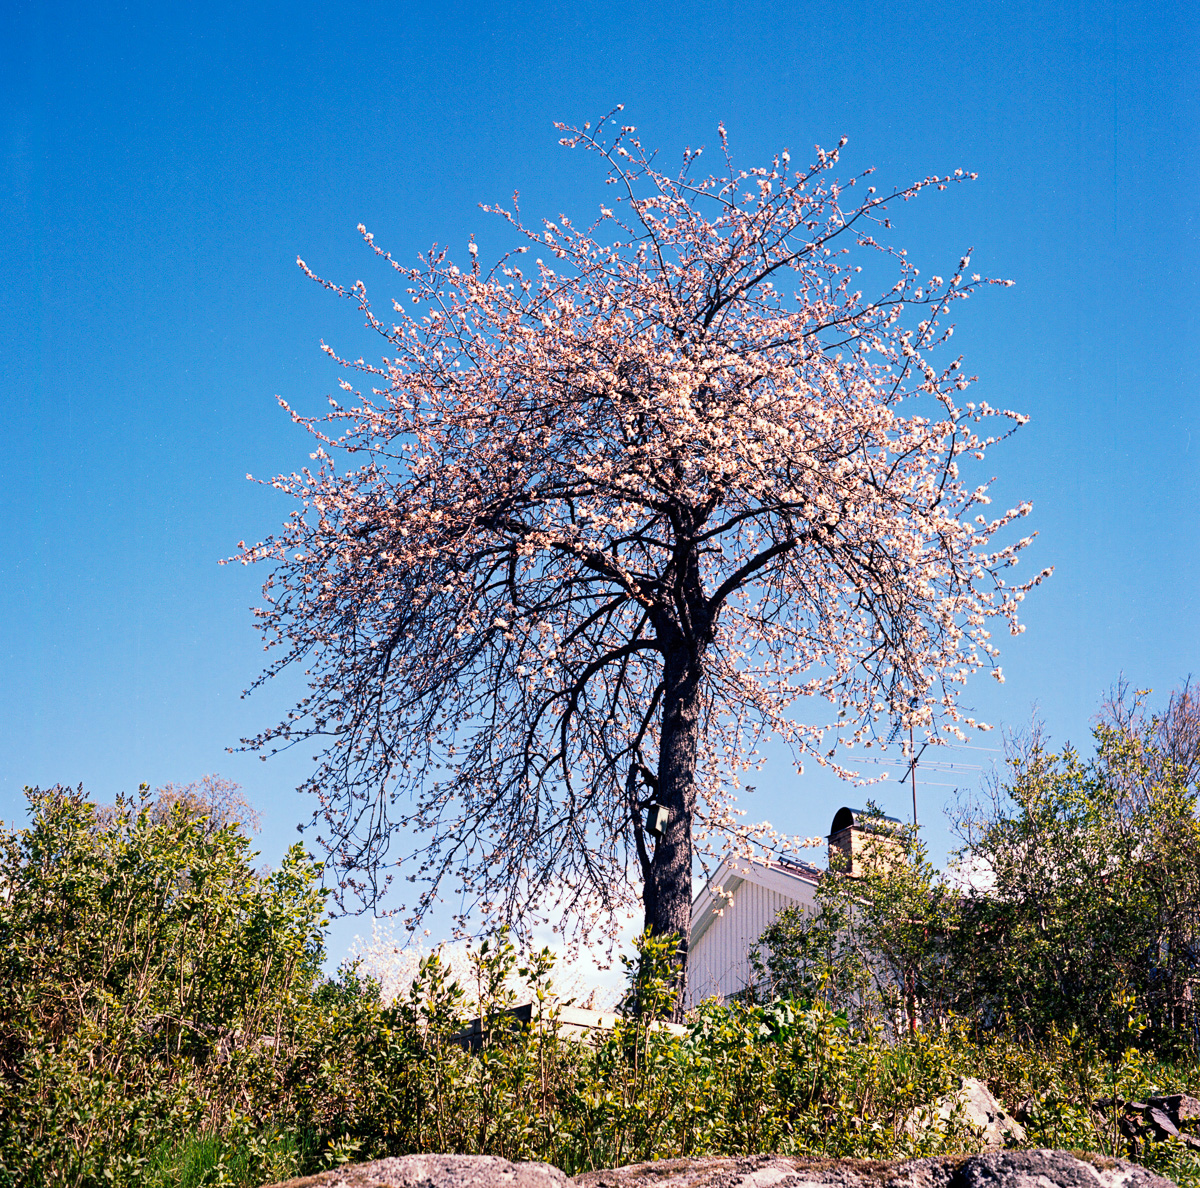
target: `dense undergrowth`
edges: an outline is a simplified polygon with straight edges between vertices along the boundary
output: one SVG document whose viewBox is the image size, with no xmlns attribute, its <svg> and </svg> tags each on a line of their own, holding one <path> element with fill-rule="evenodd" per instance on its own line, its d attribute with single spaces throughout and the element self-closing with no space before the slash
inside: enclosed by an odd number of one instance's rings
<svg viewBox="0 0 1200 1188">
<path fill-rule="evenodd" d="M 1200 1187 L 1200 1158 L 1176 1141 L 1130 1151 L 1119 1129 L 1119 1103 L 1167 1092 L 1200 1092 L 1193 993 L 1200 865 L 1192 773 L 1158 764 L 1159 744 L 1108 731 L 1093 764 L 1036 750 L 1016 770 L 1009 814 L 992 822 L 981 847 L 1002 890 L 981 898 L 947 890 L 910 837 L 905 861 L 854 882 L 825 879 L 821 910 L 802 919 L 785 917 L 765 937 L 758 1001 L 702 1004 L 679 1034 L 653 1025 L 672 1005 L 674 941 L 644 939 L 630 967 L 632 1014 L 587 1043 L 560 1027 L 550 953 L 519 954 L 502 935 L 478 950 L 471 985 L 458 985 L 436 954 L 424 961 L 408 993 L 389 1003 L 357 966 L 323 978 L 325 907 L 317 866 L 296 846 L 274 873 L 255 871 L 249 841 L 237 824 L 186 798 L 141 797 L 104 810 L 72 790 L 30 791 L 30 826 L 0 835 L 0 1186 L 258 1185 L 348 1161 L 415 1152 L 461 1152 L 550 1161 L 568 1172 L 673 1156 L 774 1151 L 806 1155 L 887 1157 L 971 1150 L 978 1140 L 962 1118 L 942 1130 L 911 1133 L 910 1112 L 976 1075 L 1013 1111 L 1020 1104 L 1029 1144 L 1135 1156 L 1183 1185 Z M 507 1013 L 517 1000 L 538 1004 L 539 1021 L 522 1027 Z M 483 1020 L 482 1045 L 467 1051 L 458 1034 L 473 1017 Z"/>
<path fill-rule="evenodd" d="M 254 875 L 244 840 L 232 826 L 209 831 L 182 812 L 155 819 L 147 807 L 125 806 L 104 825 L 78 794 L 56 791 L 35 796 L 32 830 L 9 837 L 32 881 L 8 895 L 3 911 L 6 961 L 0 1113 L 0 1177 L 12 1185 L 256 1185 L 353 1160 L 426 1150 L 548 1160 L 570 1172 L 652 1158 L 775 1151 L 809 1155 L 887 1157 L 971 1149 L 975 1137 L 960 1119 L 943 1132 L 907 1133 L 907 1114 L 955 1086 L 960 1075 L 981 1075 L 1008 1104 L 1028 1099 L 1030 1143 L 1123 1153 L 1114 1119 L 1088 1108 L 1095 1100 L 1200 1086 L 1200 1075 L 1191 1065 L 1162 1066 L 1133 1043 L 1116 1059 L 1077 1032 L 1051 1035 L 1040 1048 L 997 1038 L 981 1046 L 958 1024 L 889 1036 L 881 1023 L 853 1023 L 826 1004 L 785 1000 L 700 1006 L 680 1036 L 652 1023 L 670 1006 L 672 941 L 644 940 L 629 977 L 644 1012 L 589 1043 L 560 1027 L 548 952 L 521 957 L 503 937 L 480 947 L 473 986 L 454 983 L 436 954 L 425 961 L 407 996 L 387 1005 L 353 966 L 331 981 L 317 975 L 321 917 L 312 868 L 297 851 L 276 875 Z M 1154 1165 L 1184 1184 L 1200 1183 L 1200 1164 L 1182 1149 L 1164 1145 L 1150 1153 Z M 519 999 L 539 1004 L 538 1024 L 517 1026 L 506 1012 Z M 473 1053 L 456 1036 L 471 1017 L 484 1019 L 483 1044 Z M 49 910 L 69 898 L 74 914 Z M 35 872 L 42 897 L 29 896 Z"/>
<path fill-rule="evenodd" d="M 455 1037 L 475 1007 L 434 957 L 425 963 L 407 998 L 386 1007 L 353 970 L 315 989 L 277 1045 L 247 1044 L 208 1062 L 171 1066 L 172 1090 L 166 1097 L 94 1080 L 76 1065 L 51 1111 L 38 1102 L 18 1134 L 15 1113 L 4 1126 L 4 1169 L 12 1183 L 27 1184 L 255 1185 L 349 1161 L 420 1151 L 479 1153 L 549 1161 L 570 1172 L 679 1155 L 778 1152 L 825 1156 L 890 1157 L 971 1150 L 975 1135 L 960 1119 L 943 1132 L 906 1133 L 907 1114 L 955 1086 L 959 1075 L 982 1076 L 1006 1102 L 1027 1101 L 1029 1144 L 1126 1154 L 1115 1116 L 1088 1108 L 1096 1100 L 1140 1097 L 1156 1090 L 1200 1088 L 1195 1068 L 1163 1065 L 1132 1047 L 1115 1061 L 1074 1035 L 1054 1035 L 1042 1049 L 1000 1040 L 979 1047 L 953 1027 L 888 1040 L 879 1029 L 853 1028 L 840 1013 L 793 1003 L 703 1005 L 681 1036 L 657 1029 L 646 1018 L 624 1022 L 597 1042 L 582 1043 L 559 1028 L 548 954 L 537 954 L 523 967 L 528 995 L 542 1005 L 541 1026 L 514 1026 L 506 1014 L 517 956 L 503 940 L 481 954 L 479 973 L 486 1026 L 482 1047 L 472 1054 Z M 1200 1184 L 1200 1162 L 1185 1148 L 1165 1145 L 1144 1153 L 1143 1160 L 1183 1184 Z M 669 994 L 667 949 L 653 941 L 644 949 L 641 996 L 650 1005 Z M 96 1111 L 96 1098 L 107 1094 L 109 1110 Z"/>
</svg>

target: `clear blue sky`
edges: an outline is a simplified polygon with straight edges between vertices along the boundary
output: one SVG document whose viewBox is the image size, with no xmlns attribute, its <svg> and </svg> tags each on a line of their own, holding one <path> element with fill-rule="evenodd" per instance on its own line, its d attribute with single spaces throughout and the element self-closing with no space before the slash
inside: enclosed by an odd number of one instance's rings
<svg viewBox="0 0 1200 1188">
<path fill-rule="evenodd" d="M 888 184 L 963 166 L 981 180 L 902 209 L 896 238 L 923 268 L 944 272 L 970 246 L 980 271 L 1017 280 L 960 307 L 957 339 L 984 400 L 1030 413 L 1033 422 L 994 454 L 999 504 L 1031 497 L 1039 539 L 1025 565 L 1055 565 L 1054 579 L 1026 602 L 1027 634 L 1002 641 L 1006 685 L 981 678 L 966 699 L 995 723 L 1021 726 L 1036 701 L 1054 737 L 1083 740 L 1102 691 L 1120 672 L 1163 693 L 1200 665 L 1198 251 L 1200 11 L 1193 3 L 795 3 L 415 4 L 9 4 L 0 7 L 0 396 L 8 445 L 1 479 L 0 818 L 19 818 L 24 783 L 82 782 L 98 796 L 216 771 L 240 781 L 264 813 L 263 858 L 275 860 L 305 810 L 292 790 L 301 766 L 228 755 L 225 748 L 266 723 L 296 690 L 240 701 L 262 658 L 249 614 L 262 574 L 217 564 L 239 541 L 267 535 L 288 510 L 274 493 L 244 480 L 303 465 L 309 447 L 274 403 L 275 393 L 314 411 L 336 381 L 317 344 L 361 342 L 353 312 L 302 278 L 295 256 L 332 278 L 389 287 L 354 233 L 361 220 L 402 260 L 438 239 L 461 248 L 474 231 L 487 257 L 500 231 L 476 206 L 520 191 L 528 214 L 595 210 L 599 177 L 584 157 L 558 148 L 552 121 L 593 119 L 619 101 L 648 142 L 674 159 L 685 144 L 713 143 L 719 119 L 747 166 L 786 144 L 796 157 L 847 134 L 846 170 L 876 165 Z M 800 834 L 824 832 L 844 792 L 772 765 L 749 812 Z M 935 852 L 950 842 L 936 814 L 949 788 L 926 793 Z M 906 794 L 894 787 L 878 797 L 899 816 Z"/>
</svg>

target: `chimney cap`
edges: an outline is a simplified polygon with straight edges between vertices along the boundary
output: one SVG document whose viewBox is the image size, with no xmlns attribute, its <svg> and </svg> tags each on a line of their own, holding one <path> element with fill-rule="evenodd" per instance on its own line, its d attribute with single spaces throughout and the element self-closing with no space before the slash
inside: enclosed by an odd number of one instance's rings
<svg viewBox="0 0 1200 1188">
<path fill-rule="evenodd" d="M 899 819 L 876 812 L 843 806 L 834 815 L 831 827 L 830 838 L 848 828 L 857 827 L 893 833 L 902 825 Z"/>
</svg>

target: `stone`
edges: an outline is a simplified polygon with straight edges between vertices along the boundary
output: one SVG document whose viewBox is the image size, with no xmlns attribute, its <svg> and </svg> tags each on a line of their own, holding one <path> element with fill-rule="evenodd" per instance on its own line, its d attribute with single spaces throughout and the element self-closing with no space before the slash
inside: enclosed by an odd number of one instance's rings
<svg viewBox="0 0 1200 1188">
<path fill-rule="evenodd" d="M 1120 1159 L 1064 1151 L 1040 1149 L 1034 1150 L 989 1152 L 967 1158 L 959 1167 L 954 1177 L 952 1188 L 1096 1188 L 1171 1188 L 1173 1183 L 1141 1166 Z"/>
<path fill-rule="evenodd" d="M 513 1163 L 499 1157 L 464 1155 L 426 1154 L 387 1158 L 363 1164 L 351 1165 L 292 1180 L 270 1188 L 569 1188 L 570 1182 L 561 1170 L 547 1163 L 533 1162 Z"/>
<path fill-rule="evenodd" d="M 576 1188 L 1173 1188 L 1171 1182 L 1137 1165 L 1122 1160 L 1050 1150 L 987 1152 L 970 1156 L 937 1157 L 890 1162 L 853 1159 L 826 1160 L 764 1155 L 744 1158 L 700 1158 L 669 1160 L 583 1174 L 574 1178 Z"/>
<path fill-rule="evenodd" d="M 913 1137 L 931 1131 L 945 1132 L 952 1116 L 957 1116 L 978 1133 L 982 1147 L 987 1150 L 995 1150 L 1024 1143 L 1027 1135 L 1019 1122 L 1005 1111 L 984 1082 L 972 1077 L 962 1077 L 958 1089 L 944 1096 L 932 1106 L 920 1107 L 910 1113 L 903 1124 L 904 1132 Z"/>
<path fill-rule="evenodd" d="M 869 1188 L 883 1188 L 892 1183 L 910 1188 L 949 1188 L 952 1171 L 943 1169 L 936 1160 L 920 1161 L 930 1164 L 930 1177 L 918 1181 L 905 1174 L 905 1165 L 855 1159 L 827 1160 L 765 1155 L 742 1157 L 699 1157 L 665 1160 L 585 1173 L 574 1178 L 575 1188 Z"/>
<path fill-rule="evenodd" d="M 348 1166 L 293 1180 L 270 1188 L 1174 1188 L 1171 1182 L 1135 1164 L 1114 1158 L 1050 1150 L 1022 1150 L 892 1161 L 856 1159 L 820 1159 L 764 1155 L 745 1157 L 702 1157 L 665 1160 L 585 1173 L 570 1180 L 558 1169 L 546 1163 L 515 1163 L 487 1156 L 413 1155 Z"/>
<path fill-rule="evenodd" d="M 1200 1119 L 1200 1100 L 1185 1094 L 1173 1094 L 1164 1096 L 1148 1098 L 1148 1107 L 1158 1109 L 1166 1113 L 1174 1125 L 1178 1127 Z"/>
<path fill-rule="evenodd" d="M 1118 1129 L 1128 1144 L 1128 1153 L 1137 1158 L 1146 1143 L 1174 1139 L 1194 1150 L 1200 1150 L 1200 1137 L 1184 1128 L 1191 1127 L 1200 1117 L 1200 1101 L 1184 1093 L 1150 1097 L 1144 1102 L 1106 1098 L 1093 1102 L 1093 1109 L 1103 1117 L 1115 1112 Z"/>
</svg>

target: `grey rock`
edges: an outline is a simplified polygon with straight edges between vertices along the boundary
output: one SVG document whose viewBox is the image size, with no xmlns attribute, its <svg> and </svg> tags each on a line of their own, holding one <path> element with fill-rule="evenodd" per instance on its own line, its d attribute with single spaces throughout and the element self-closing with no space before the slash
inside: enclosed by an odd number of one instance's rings
<svg viewBox="0 0 1200 1188">
<path fill-rule="evenodd" d="M 978 1133 L 980 1144 L 983 1149 L 994 1150 L 1023 1143 L 1026 1139 L 1026 1133 L 1018 1121 L 1004 1110 L 985 1083 L 975 1078 L 962 1077 L 958 1089 L 946 1095 L 931 1106 L 920 1107 L 909 1114 L 903 1125 L 904 1131 L 912 1137 L 931 1132 L 945 1132 L 955 1116 Z"/>
<path fill-rule="evenodd" d="M 387 1158 L 363 1164 L 352 1165 L 288 1181 L 271 1188 L 568 1188 L 570 1181 L 560 1169 L 549 1164 L 536 1162 L 514 1162 L 491 1156 L 428 1154 Z"/>
<path fill-rule="evenodd" d="M 935 1159 L 897 1163 L 855 1159 L 828 1160 L 761 1155 L 740 1158 L 704 1157 L 666 1160 L 586 1173 L 575 1177 L 576 1188 L 885 1188 L 890 1185 L 907 1188 L 949 1188 L 954 1166 Z M 921 1176 L 914 1178 L 912 1171 L 920 1163 Z"/>
<path fill-rule="evenodd" d="M 1096 1155 L 1085 1155 L 1064 1151 L 1040 1150 L 990 1152 L 967 1158 L 958 1168 L 953 1188 L 1089 1188 L 1170 1188 L 1173 1183 L 1143 1167 L 1122 1160 Z"/>
<path fill-rule="evenodd" d="M 1178 1128 L 1167 1114 L 1151 1105 L 1146 1112 L 1148 1118 L 1156 1130 L 1156 1137 L 1179 1136 L 1180 1132 Z"/>
<path fill-rule="evenodd" d="M 1200 1118 L 1200 1100 L 1185 1094 L 1173 1094 L 1159 1097 L 1149 1097 L 1147 1106 L 1164 1111 L 1176 1126 L 1185 1125 Z"/>
<path fill-rule="evenodd" d="M 891 1162 L 856 1159 L 815 1159 L 764 1155 L 745 1157 L 702 1157 L 658 1161 L 586 1173 L 569 1180 L 559 1169 L 544 1163 L 513 1163 L 499 1158 L 479 1156 L 415 1155 L 354 1165 L 290 1181 L 271 1188 L 1174 1188 L 1171 1182 L 1135 1164 L 1112 1158 L 1049 1150 L 987 1152 L 970 1156 L 948 1156 Z"/>
<path fill-rule="evenodd" d="M 1049 1150 L 987 1152 L 971 1156 L 938 1157 L 891 1162 L 853 1159 L 825 1160 L 772 1156 L 670 1160 L 588 1173 L 575 1177 L 576 1188 L 1172 1188 L 1171 1182 L 1139 1166 L 1121 1160 Z"/>
<path fill-rule="evenodd" d="M 1128 1144 L 1128 1153 L 1137 1159 L 1146 1144 L 1173 1138 L 1194 1150 L 1200 1150 L 1200 1137 L 1184 1127 L 1192 1128 L 1200 1117 L 1200 1101 L 1185 1094 L 1148 1097 L 1146 1102 L 1124 1101 L 1110 1097 L 1093 1102 L 1093 1111 L 1107 1119 L 1110 1114 L 1115 1116 L 1118 1129 Z"/>
</svg>

